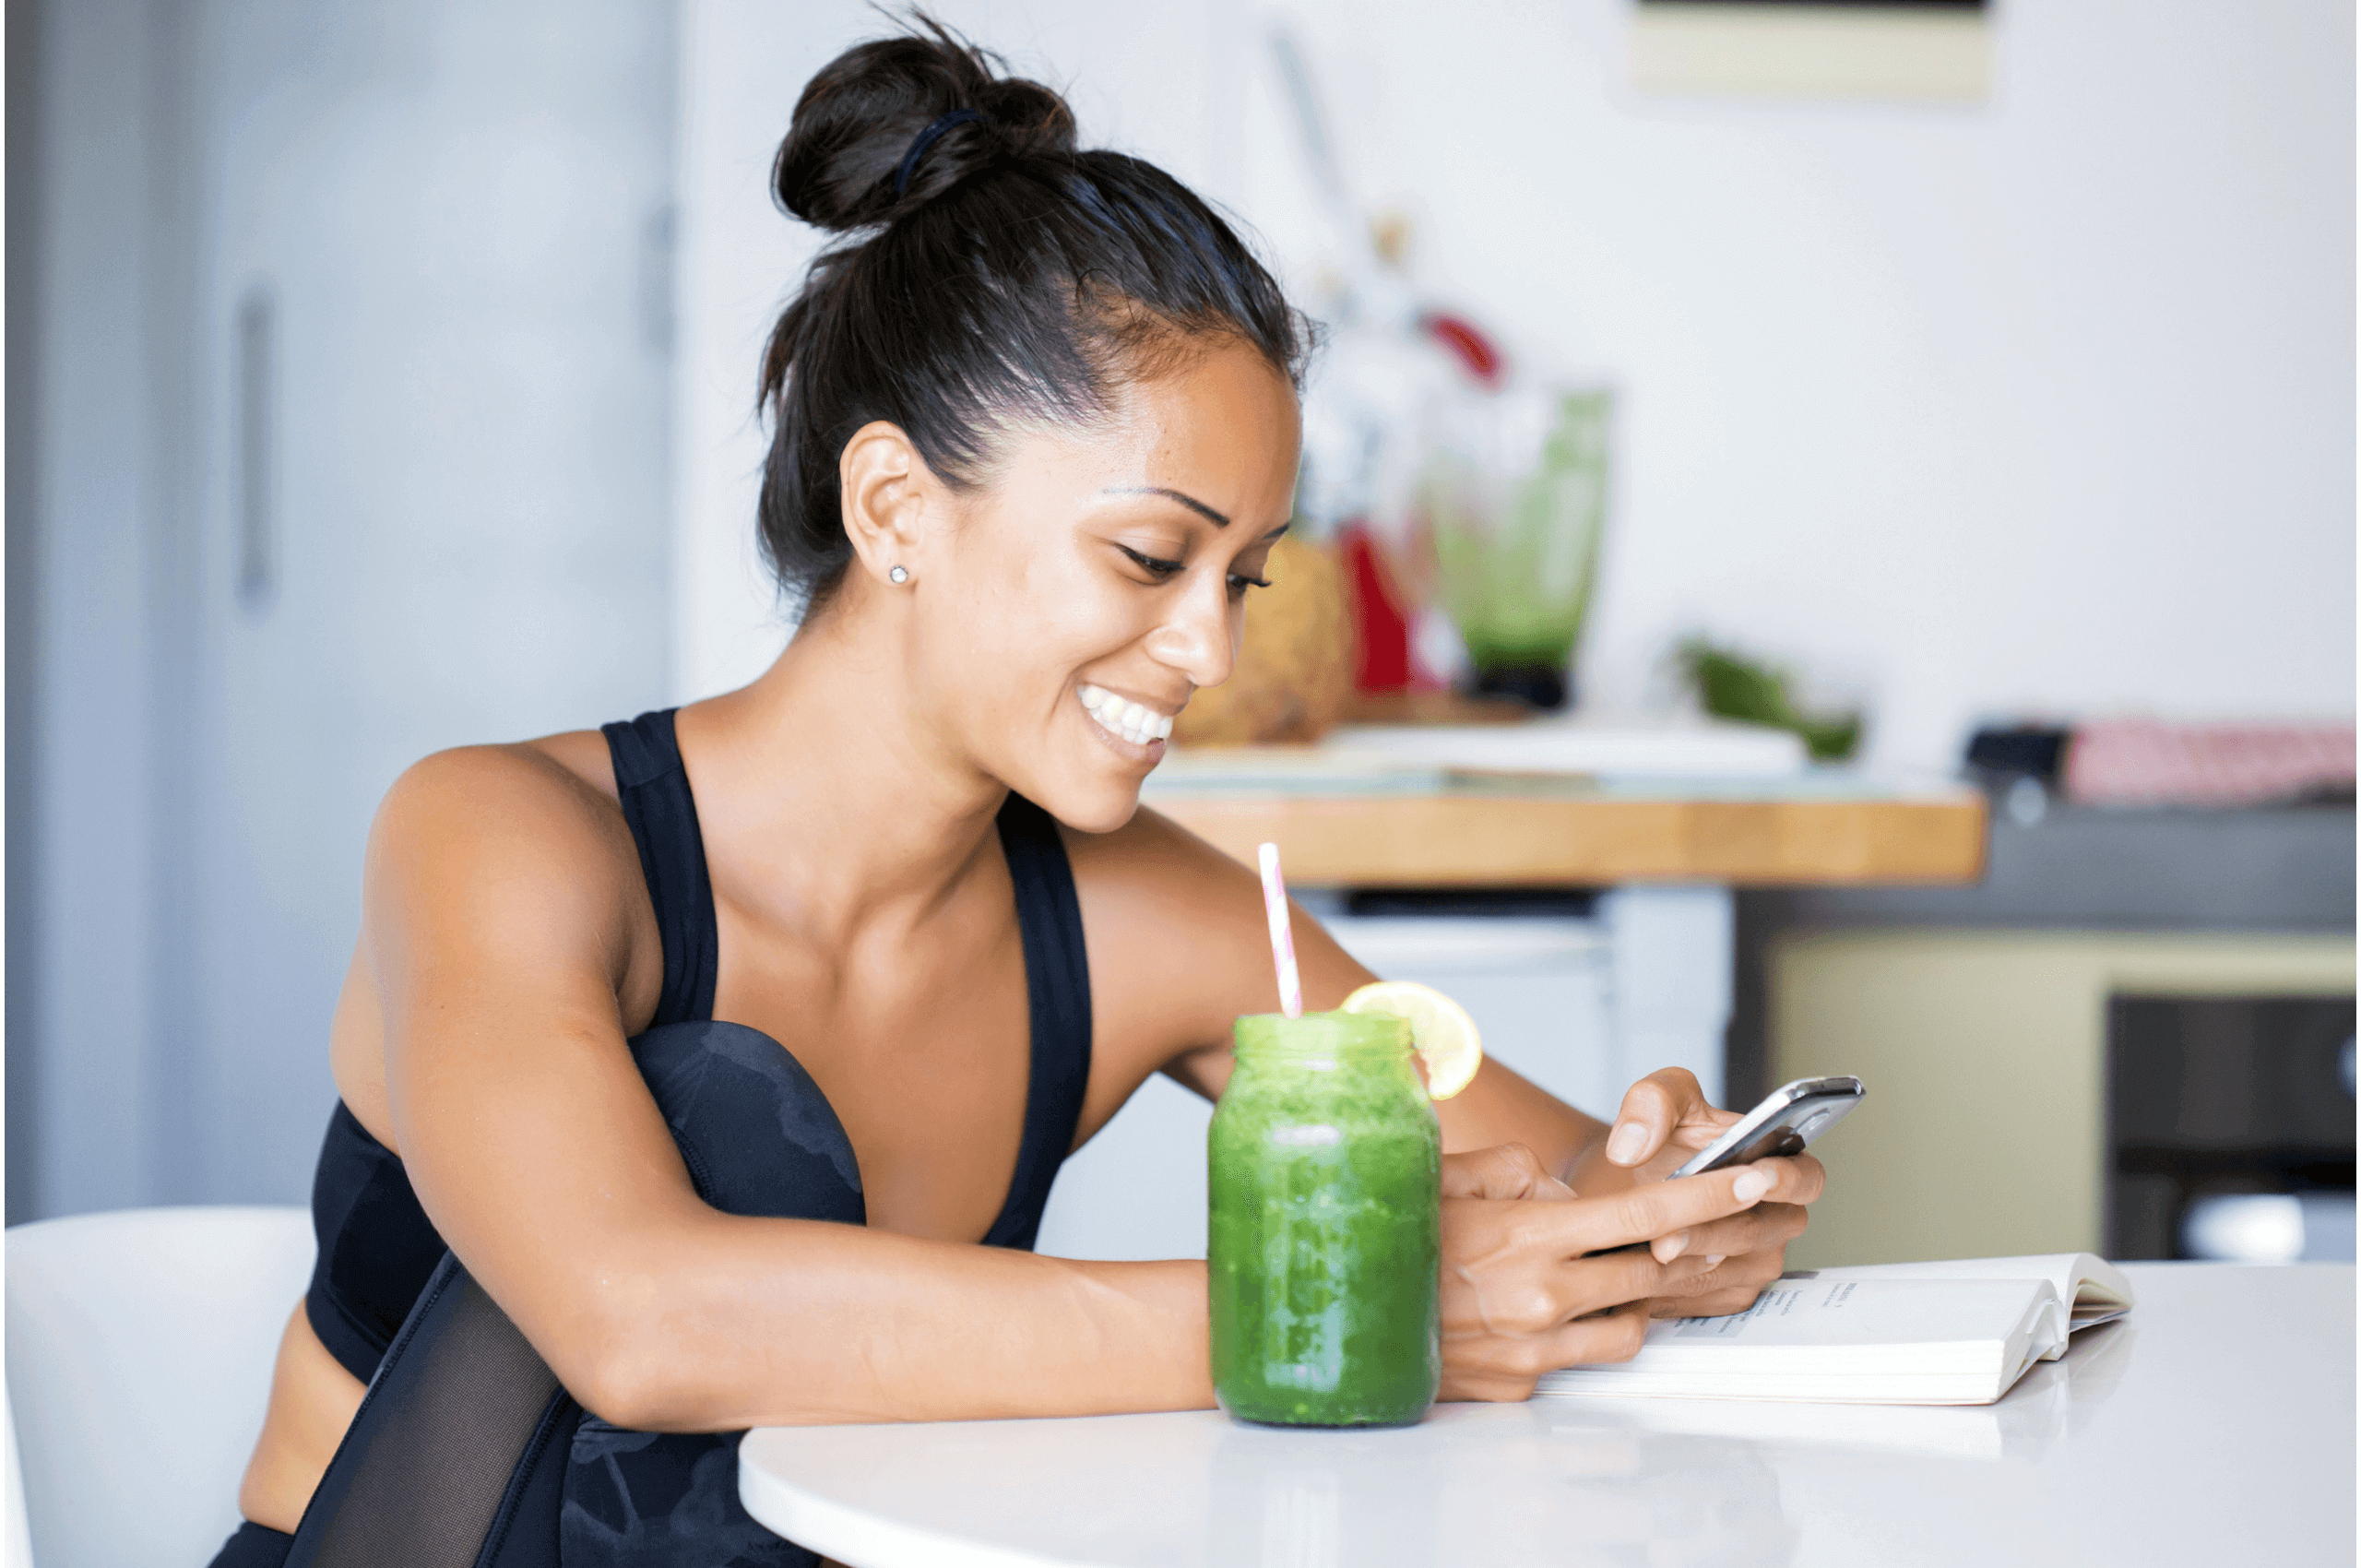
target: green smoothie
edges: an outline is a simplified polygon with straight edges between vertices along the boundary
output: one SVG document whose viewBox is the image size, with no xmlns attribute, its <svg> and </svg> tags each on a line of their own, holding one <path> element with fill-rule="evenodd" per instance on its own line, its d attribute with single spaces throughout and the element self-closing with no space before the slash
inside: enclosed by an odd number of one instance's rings
<svg viewBox="0 0 2361 1568">
<path fill-rule="evenodd" d="M 1209 1301 L 1214 1384 L 1223 1408 L 1239 1420 L 1289 1425 L 1393 1425 L 1418 1421 L 1434 1396 L 1439 1382 L 1440 1126 L 1413 1062 L 1407 1025 L 1391 1016 L 1332 1014 L 1240 1016 L 1235 1025 L 1236 1069 L 1219 1101 L 1209 1133 Z"/>
</svg>

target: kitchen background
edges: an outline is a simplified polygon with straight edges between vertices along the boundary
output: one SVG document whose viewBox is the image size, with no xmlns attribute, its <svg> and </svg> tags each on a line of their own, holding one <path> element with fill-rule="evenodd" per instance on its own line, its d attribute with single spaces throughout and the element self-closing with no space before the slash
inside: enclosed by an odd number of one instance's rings
<svg viewBox="0 0 2361 1568">
<path fill-rule="evenodd" d="M 1802 672 L 1804 695 L 1870 716 L 1857 764 L 1882 779 L 1956 777 L 1971 732 L 1996 720 L 2298 721 L 2345 727 L 2343 802 L 2233 809 L 2110 809 L 2001 790 L 1983 885 L 1940 892 L 1631 887 L 1525 912 L 1513 964 L 1365 913 L 1358 941 L 1470 996 L 1510 1059 L 1597 1103 L 1649 995 L 1654 1045 L 1747 1093 L 1801 1071 L 1859 1071 L 1880 1100 L 1829 1140 L 1842 1180 L 1806 1247 L 1931 1255 L 2065 1245 L 2178 1248 L 2192 1181 L 2252 1205 L 2242 1246 L 2288 1257 L 2351 1245 L 2355 512 L 2354 11 L 2333 0 L 2238 6 L 2042 0 L 1961 7 L 1968 78 L 1895 89 L 1665 77 L 1666 3 L 944 3 L 937 14 L 1071 93 L 1087 139 L 1149 156 L 1240 217 L 1306 299 L 1323 297 L 1358 239 L 1326 220 L 1271 40 L 1284 30 L 1310 68 L 1355 208 L 1386 216 L 1412 285 L 1497 339 L 1518 374 L 1613 388 L 1611 507 L 1575 682 L 1586 719 L 1645 720 L 1677 700 L 1668 651 L 1703 631 Z M 362 841 L 377 795 L 407 762 L 438 747 L 586 725 L 722 690 L 758 672 L 791 629 L 753 552 L 754 354 L 815 242 L 765 199 L 767 160 L 812 71 L 884 20 L 857 4 L 12 0 L 7 12 L 7 1217 L 13 1220 L 144 1203 L 300 1201 L 328 1104 L 325 1029 L 354 938 Z M 1197 1212 L 1186 1110 L 1161 1099 L 1075 1170 L 1121 1202 L 1063 1221 L 1076 1250 L 1157 1250 Z M 2285 1121 L 2273 1098 L 2341 1107 L 2342 1136 Z"/>
</svg>

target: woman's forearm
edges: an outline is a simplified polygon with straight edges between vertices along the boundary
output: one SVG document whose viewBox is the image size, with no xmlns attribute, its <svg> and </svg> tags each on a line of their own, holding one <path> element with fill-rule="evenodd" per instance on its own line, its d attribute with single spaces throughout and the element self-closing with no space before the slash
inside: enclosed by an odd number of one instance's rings
<svg viewBox="0 0 2361 1568">
<path fill-rule="evenodd" d="M 715 1217 L 690 1234 L 656 1238 L 646 1263 L 612 1276 L 594 1361 L 576 1392 L 597 1415 L 639 1431 L 724 1431 L 765 1424 L 1026 1417 L 1200 1408 L 1211 1405 L 1204 1264 L 1080 1262 L 812 1221 Z"/>
</svg>

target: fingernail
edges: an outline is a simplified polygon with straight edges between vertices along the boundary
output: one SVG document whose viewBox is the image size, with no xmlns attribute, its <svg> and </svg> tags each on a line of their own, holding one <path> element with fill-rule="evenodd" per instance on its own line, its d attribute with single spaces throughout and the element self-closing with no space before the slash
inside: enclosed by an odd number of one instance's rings
<svg viewBox="0 0 2361 1568">
<path fill-rule="evenodd" d="M 1774 1179 L 1770 1173 L 1753 1168 L 1740 1173 L 1734 1182 L 1733 1196 L 1741 1204 L 1750 1204 L 1763 1196 L 1774 1184 Z"/>
<path fill-rule="evenodd" d="M 1658 1239 L 1654 1244 L 1657 1250 L 1657 1262 L 1668 1265 L 1681 1255 L 1689 1242 L 1691 1232 L 1685 1229 L 1670 1237 Z"/>
<path fill-rule="evenodd" d="M 1607 1157 L 1611 1162 L 1627 1165 L 1637 1161 L 1645 1144 L 1647 1134 L 1643 1125 L 1634 1123 L 1623 1123 L 1617 1126 L 1609 1136 L 1606 1150 Z"/>
<path fill-rule="evenodd" d="M 1723 1261 L 1726 1254 L 1707 1254 L 1704 1260 L 1708 1270 L 1716 1266 Z"/>
</svg>

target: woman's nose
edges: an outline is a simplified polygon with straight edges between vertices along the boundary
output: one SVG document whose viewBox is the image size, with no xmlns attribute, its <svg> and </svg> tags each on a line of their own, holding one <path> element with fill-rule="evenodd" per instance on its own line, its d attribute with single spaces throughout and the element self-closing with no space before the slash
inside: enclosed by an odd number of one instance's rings
<svg viewBox="0 0 2361 1568">
<path fill-rule="evenodd" d="M 1234 614 L 1225 574 L 1211 573 L 1190 584 L 1186 591 L 1173 601 L 1171 613 L 1150 633 L 1146 645 L 1147 652 L 1159 662 L 1185 673 L 1194 687 L 1216 686 L 1228 678 L 1235 664 L 1243 628 L 1242 616 Z"/>
</svg>

